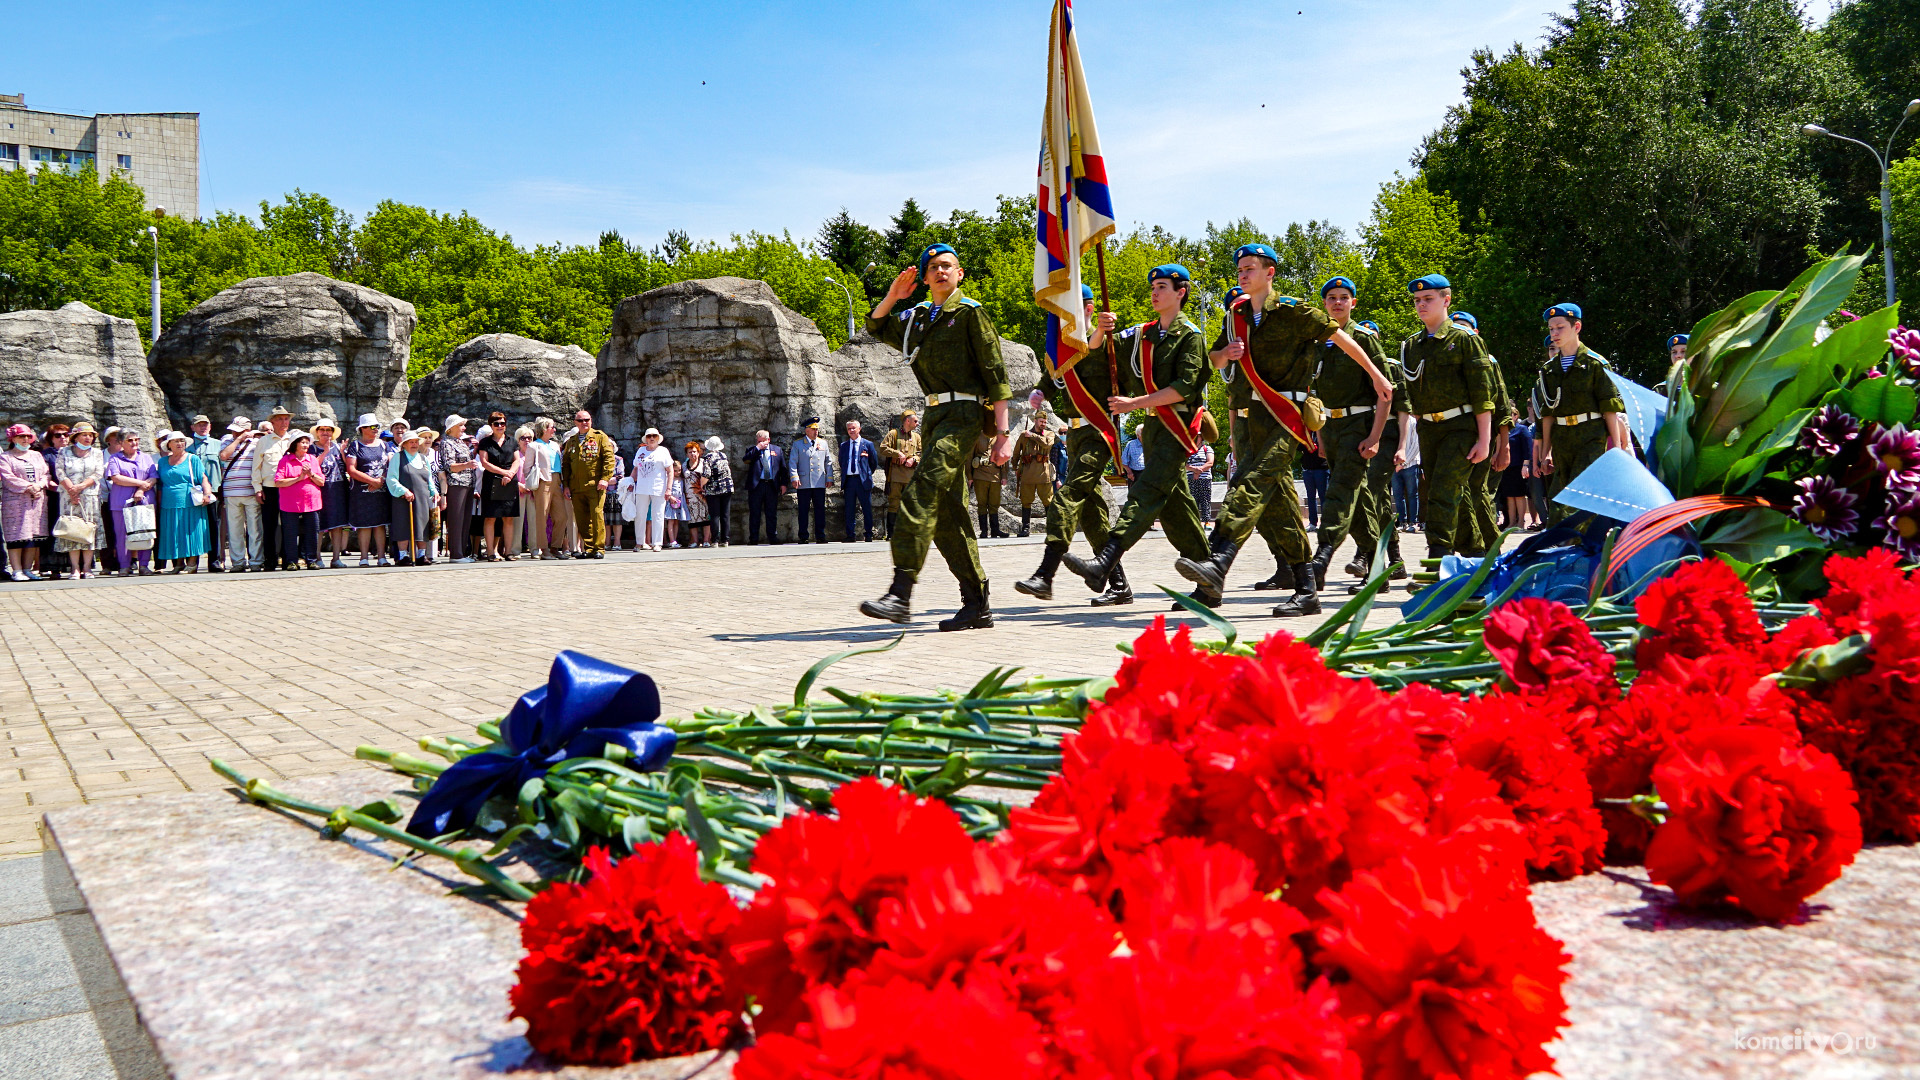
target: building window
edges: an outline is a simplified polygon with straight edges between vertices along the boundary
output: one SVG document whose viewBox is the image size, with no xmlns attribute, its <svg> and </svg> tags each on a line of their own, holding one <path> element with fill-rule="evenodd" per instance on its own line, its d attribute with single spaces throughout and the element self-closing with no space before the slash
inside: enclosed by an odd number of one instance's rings
<svg viewBox="0 0 1920 1080">
<path fill-rule="evenodd" d="M 30 148 L 31 161 L 40 164 L 42 168 L 51 168 L 67 173 L 75 173 L 95 167 L 95 154 L 91 152 L 41 147 L 36 146 Z"/>
<path fill-rule="evenodd" d="M 19 148 L 17 144 L 8 144 L 0 143 L 0 160 L 17 162 L 19 159 Z"/>
<path fill-rule="evenodd" d="M 131 170 L 132 166 L 132 159 L 131 155 L 121 154 L 117 156 L 117 168 L 124 170 Z"/>
</svg>

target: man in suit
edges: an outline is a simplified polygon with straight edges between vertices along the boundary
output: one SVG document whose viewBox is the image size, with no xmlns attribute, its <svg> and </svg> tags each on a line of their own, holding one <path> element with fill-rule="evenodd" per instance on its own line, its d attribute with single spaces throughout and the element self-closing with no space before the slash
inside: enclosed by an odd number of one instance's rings
<svg viewBox="0 0 1920 1080">
<path fill-rule="evenodd" d="M 877 464 L 877 452 L 873 443 L 862 436 L 859 421 L 849 420 L 846 425 L 847 438 L 840 444 L 838 462 L 843 488 L 843 517 L 845 542 L 854 542 L 856 509 L 862 516 L 864 524 L 864 542 L 871 542 L 873 538 L 873 518 L 871 500 L 873 474 Z"/>
<path fill-rule="evenodd" d="M 777 516 L 780 497 L 786 492 L 789 475 L 785 453 L 771 442 L 768 431 L 761 430 L 756 433 L 756 445 L 746 451 L 743 461 L 749 504 L 749 544 L 758 544 L 761 521 L 764 514 L 768 544 L 780 544 L 777 527 Z"/>
<path fill-rule="evenodd" d="M 826 493 L 833 483 L 833 446 L 819 434 L 820 417 L 812 416 L 805 421 L 803 436 L 795 441 L 789 454 L 789 461 L 797 496 L 799 542 L 804 543 L 809 541 L 809 512 L 813 520 L 813 541 L 826 544 L 825 527 L 825 511 Z"/>
</svg>

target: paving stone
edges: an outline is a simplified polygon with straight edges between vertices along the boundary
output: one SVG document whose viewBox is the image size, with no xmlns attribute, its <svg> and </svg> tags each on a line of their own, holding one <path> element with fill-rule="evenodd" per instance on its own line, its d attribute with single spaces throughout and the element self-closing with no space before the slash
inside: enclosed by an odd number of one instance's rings
<svg viewBox="0 0 1920 1080">
<path fill-rule="evenodd" d="M 83 1012 L 49 1019 L 0 1027 L 0 1080 L 116 1080 L 114 1062 L 92 1016 Z"/>
</svg>

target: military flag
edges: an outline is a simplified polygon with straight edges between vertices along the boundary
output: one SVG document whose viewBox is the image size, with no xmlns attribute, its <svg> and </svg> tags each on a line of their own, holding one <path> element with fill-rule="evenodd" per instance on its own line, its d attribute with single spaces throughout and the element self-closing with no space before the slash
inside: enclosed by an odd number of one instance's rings
<svg viewBox="0 0 1920 1080">
<path fill-rule="evenodd" d="M 1045 314 L 1048 372 L 1058 380 L 1088 351 L 1087 340 L 1093 329 L 1082 302 L 1081 255 L 1116 231 L 1107 177 L 1074 30 L 1071 0 L 1055 0 L 1048 42 L 1047 89 L 1039 160 L 1036 239 L 1034 258 L 1034 299 Z"/>
</svg>

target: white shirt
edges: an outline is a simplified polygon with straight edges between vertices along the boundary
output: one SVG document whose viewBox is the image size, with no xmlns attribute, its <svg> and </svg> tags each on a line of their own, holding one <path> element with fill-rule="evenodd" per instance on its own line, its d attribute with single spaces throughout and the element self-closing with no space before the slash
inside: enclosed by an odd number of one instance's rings
<svg viewBox="0 0 1920 1080">
<path fill-rule="evenodd" d="M 633 480 L 635 493 L 642 496 L 657 496 L 664 497 L 667 493 L 672 461 L 671 455 L 662 445 L 649 450 L 643 446 L 635 452 L 633 460 Z"/>
</svg>

